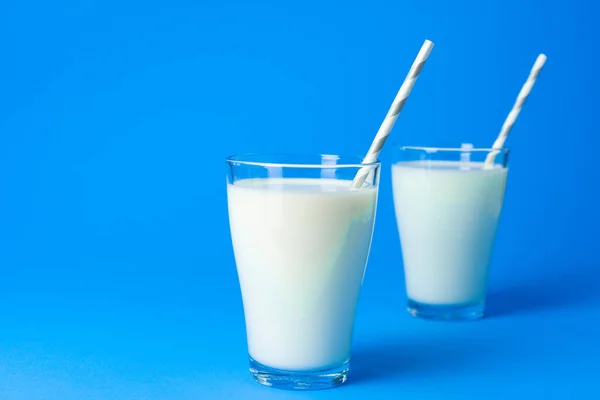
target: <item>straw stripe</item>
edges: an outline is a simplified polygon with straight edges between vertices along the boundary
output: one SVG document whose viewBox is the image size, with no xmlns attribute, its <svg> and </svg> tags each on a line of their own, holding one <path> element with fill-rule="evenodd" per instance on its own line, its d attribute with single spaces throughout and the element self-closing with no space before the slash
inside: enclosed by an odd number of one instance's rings
<svg viewBox="0 0 600 400">
<path fill-rule="evenodd" d="M 411 91 L 434 45 L 431 41 L 425 40 L 403 83 L 396 96 L 370 147 L 368 152 L 362 163 L 372 163 L 376 161 Z M 364 183 L 371 170 L 371 167 L 363 167 L 358 172 L 352 183 L 352 187 L 357 188 L 361 187 Z"/>
<path fill-rule="evenodd" d="M 499 135 L 491 148 L 496 149 L 496 150 L 490 152 L 487 156 L 485 161 L 484 168 L 492 168 L 496 157 L 499 151 L 503 147 L 506 140 L 515 123 L 517 118 L 531 91 L 545 63 L 547 58 L 544 54 L 540 54 L 537 58 L 527 80 L 521 89 L 514 104 L 505 121 L 502 127 Z"/>
</svg>

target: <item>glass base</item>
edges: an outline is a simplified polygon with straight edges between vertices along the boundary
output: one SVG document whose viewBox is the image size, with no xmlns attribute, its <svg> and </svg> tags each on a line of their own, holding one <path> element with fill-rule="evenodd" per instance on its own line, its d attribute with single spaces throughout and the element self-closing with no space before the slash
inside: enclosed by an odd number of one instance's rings
<svg viewBox="0 0 600 400">
<path fill-rule="evenodd" d="M 341 385 L 346 381 L 349 370 L 349 360 L 338 367 L 323 370 L 303 371 L 291 371 L 276 369 L 260 364 L 249 356 L 250 372 L 255 381 L 263 385 L 279 389 L 294 390 L 318 390 L 332 388 Z"/>
<path fill-rule="evenodd" d="M 485 306 L 482 301 L 474 303 L 451 305 L 434 305 L 421 303 L 408 299 L 408 312 L 415 317 L 434 320 L 474 320 L 481 319 L 484 315 L 484 310 Z"/>
</svg>

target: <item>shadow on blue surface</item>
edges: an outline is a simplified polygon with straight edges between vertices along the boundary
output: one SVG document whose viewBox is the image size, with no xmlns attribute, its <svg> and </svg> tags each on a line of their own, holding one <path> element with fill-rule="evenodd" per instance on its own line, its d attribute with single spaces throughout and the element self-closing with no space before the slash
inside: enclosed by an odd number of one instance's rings
<svg viewBox="0 0 600 400">
<path fill-rule="evenodd" d="M 418 339 L 408 337 L 396 340 L 383 340 L 363 346 L 354 350 L 352 355 L 350 372 L 348 384 L 394 379 L 401 380 L 418 377 L 429 377 L 441 374 L 459 374 L 466 369 L 471 369 L 487 361 L 492 354 L 496 357 L 500 357 L 505 352 L 504 347 L 496 341 L 483 338 L 479 341 L 466 337 L 445 337 L 441 335 L 434 340 L 428 336 Z M 471 349 L 466 353 L 465 349 Z"/>
<path fill-rule="evenodd" d="M 522 283 L 517 283 L 513 286 L 491 291 L 488 296 L 486 310 L 486 316 L 491 318 L 526 313 L 530 313 L 574 307 L 600 298 L 600 287 L 598 283 L 600 276 L 600 270 L 591 269 L 567 273 L 560 276 L 541 277 L 536 280 L 532 280 Z M 569 269 L 576 269 L 578 265 L 564 266 L 565 272 Z"/>
<path fill-rule="evenodd" d="M 403 379 L 458 374 L 477 368 L 484 368 L 490 359 L 499 361 L 517 357 L 514 351 L 513 337 L 508 337 L 504 334 L 496 336 L 487 328 L 479 331 L 471 329 L 464 330 L 462 327 L 467 325 L 479 328 L 487 325 L 481 322 L 466 322 L 454 323 L 422 321 L 421 329 L 428 326 L 420 335 L 409 334 L 397 337 L 384 337 L 374 342 L 363 344 L 353 350 L 348 384 L 389 379 Z M 591 266 L 582 268 L 575 265 L 568 271 L 563 274 L 541 275 L 539 279 L 532 278 L 513 286 L 497 289 L 489 294 L 486 315 L 491 320 L 514 315 L 531 314 L 582 307 L 600 301 L 600 287 L 597 282 L 600 278 L 600 271 Z M 431 336 L 433 324 L 450 328 L 443 334 Z"/>
</svg>

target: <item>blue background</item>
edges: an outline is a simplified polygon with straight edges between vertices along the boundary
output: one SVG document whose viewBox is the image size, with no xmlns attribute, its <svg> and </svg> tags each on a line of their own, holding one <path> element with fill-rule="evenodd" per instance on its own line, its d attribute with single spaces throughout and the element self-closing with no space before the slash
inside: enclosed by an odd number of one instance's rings
<svg viewBox="0 0 600 400">
<path fill-rule="evenodd" d="M 600 343 L 600 258 L 596 249 L 600 233 L 598 197 L 600 142 L 597 125 L 599 6 L 592 1 L 325 1 L 79 1 L 54 2 L 3 0 L 0 11 L 0 400 L 99 399 L 363 399 L 598 398 Z M 347 385 L 334 390 L 309 393 L 280 392 L 253 384 L 248 373 L 242 305 L 229 236 L 225 192 L 224 157 L 235 152 L 310 152 L 364 154 L 422 43 L 427 38 L 437 43 L 389 140 L 409 145 L 491 145 L 538 53 L 545 52 L 549 59 L 506 145 L 513 149 L 507 194 L 492 267 L 488 318 L 474 323 L 438 323 L 412 319 L 405 310 L 401 255 L 391 196 L 389 146 L 381 156 L 384 164 L 375 236 L 356 321 L 352 376 Z"/>
</svg>

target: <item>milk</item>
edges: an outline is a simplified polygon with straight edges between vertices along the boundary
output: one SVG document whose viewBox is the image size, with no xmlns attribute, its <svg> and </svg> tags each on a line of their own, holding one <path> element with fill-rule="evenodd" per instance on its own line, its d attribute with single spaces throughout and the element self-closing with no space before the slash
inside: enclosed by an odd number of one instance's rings
<svg viewBox="0 0 600 400">
<path fill-rule="evenodd" d="M 490 257 L 503 201 L 508 169 L 497 166 L 491 169 L 482 169 L 483 163 L 442 161 L 397 162 L 392 168 L 393 194 L 403 256 L 408 298 L 419 303 L 435 305 L 456 305 L 483 302 L 485 297 Z"/>
<path fill-rule="evenodd" d="M 324 369 L 341 365 L 349 359 L 355 312 L 370 247 L 376 209 L 377 188 L 370 186 L 358 190 L 350 189 L 350 180 L 272 178 L 268 179 L 244 179 L 228 185 L 228 202 L 231 233 L 244 306 L 249 353 L 253 359 L 266 366 L 286 370 L 307 370 Z"/>
</svg>

